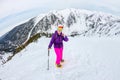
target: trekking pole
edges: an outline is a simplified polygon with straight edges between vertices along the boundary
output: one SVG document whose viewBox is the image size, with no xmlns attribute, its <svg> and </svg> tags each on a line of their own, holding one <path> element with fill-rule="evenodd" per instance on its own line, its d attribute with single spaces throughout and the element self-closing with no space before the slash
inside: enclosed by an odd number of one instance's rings
<svg viewBox="0 0 120 80">
<path fill-rule="evenodd" d="M 49 48 L 48 51 L 48 66 L 47 70 L 49 70 Z"/>
</svg>

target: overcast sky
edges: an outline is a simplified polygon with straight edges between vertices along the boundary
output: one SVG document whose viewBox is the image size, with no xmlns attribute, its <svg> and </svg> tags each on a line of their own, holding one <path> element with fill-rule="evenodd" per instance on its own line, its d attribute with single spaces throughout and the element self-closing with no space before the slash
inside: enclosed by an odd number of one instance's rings
<svg viewBox="0 0 120 80">
<path fill-rule="evenodd" d="M 90 10 L 100 11 L 104 12 L 109 13 L 120 16 L 120 0 L 0 0 L 0 29 L 3 29 L 1 28 L 6 27 L 12 25 L 21 21 L 25 19 L 27 19 L 35 16 L 41 13 L 45 13 L 51 10 L 59 10 L 69 8 L 85 9 Z"/>
<path fill-rule="evenodd" d="M 119 15 L 120 11 L 120 0 L 0 0 L 0 18 L 2 18 L 9 15 L 17 13 L 23 11 L 31 9 L 39 8 L 40 9 L 44 9 L 45 7 L 45 10 L 59 9 L 70 8 L 74 8 L 87 9 L 94 10 L 98 10 L 106 12 L 115 13 L 113 14 Z"/>
</svg>

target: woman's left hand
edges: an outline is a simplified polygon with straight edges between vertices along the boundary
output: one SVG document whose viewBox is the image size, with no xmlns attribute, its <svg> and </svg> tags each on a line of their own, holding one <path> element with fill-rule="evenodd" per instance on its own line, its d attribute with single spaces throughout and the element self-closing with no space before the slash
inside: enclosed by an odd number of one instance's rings
<svg viewBox="0 0 120 80">
<path fill-rule="evenodd" d="M 62 33 L 62 36 L 65 37 L 65 34 Z"/>
</svg>

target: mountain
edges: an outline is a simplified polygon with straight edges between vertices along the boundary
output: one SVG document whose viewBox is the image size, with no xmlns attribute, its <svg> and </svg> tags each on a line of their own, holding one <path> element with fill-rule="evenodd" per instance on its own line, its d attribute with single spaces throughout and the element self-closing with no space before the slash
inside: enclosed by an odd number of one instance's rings
<svg viewBox="0 0 120 80">
<path fill-rule="evenodd" d="M 38 35 L 38 37 L 43 36 L 49 36 L 56 30 L 57 26 L 57 25 L 61 24 L 64 25 L 64 30 L 65 34 L 69 35 L 70 36 L 74 36 L 78 35 L 83 36 L 100 36 L 98 37 L 105 36 L 119 36 L 120 34 L 120 17 L 105 13 L 92 11 L 76 9 L 64 9 L 66 10 L 56 11 L 51 11 L 45 14 L 41 14 L 38 16 L 31 19 L 24 23 L 17 26 L 7 33 L 3 35 L 0 39 L 0 54 L 3 54 L 7 52 L 15 52 L 16 48 L 22 47 L 21 46 L 22 45 L 26 44 L 32 41 L 28 41 L 32 38 L 36 38 L 34 36 Z"/>
<path fill-rule="evenodd" d="M 109 14 L 98 12 L 84 10 L 74 9 L 64 9 L 66 10 L 56 11 L 51 11 L 48 13 L 44 14 L 40 14 L 39 16 L 32 18 L 24 23 L 14 27 L 12 30 L 5 34 L 1 37 L 0 38 L 0 80 L 50 80 L 48 79 L 57 80 L 55 79 L 62 80 L 119 80 L 120 78 L 120 74 L 119 70 L 120 64 L 119 65 L 120 58 L 119 54 L 120 52 L 119 48 L 120 38 L 118 37 L 113 37 L 115 36 L 119 36 L 120 34 L 120 17 Z M 51 38 L 45 38 L 51 36 L 51 35 L 56 29 L 58 24 L 63 24 L 64 26 L 64 30 L 63 32 L 69 36 L 69 41 L 66 43 L 64 43 L 64 56 L 65 62 L 62 69 L 59 69 L 55 67 L 55 56 L 54 51 L 52 48 L 50 51 L 49 61 L 50 61 L 49 71 L 47 70 L 48 58 L 47 50 L 50 39 Z M 11 60 L 10 61 L 3 65 L 1 65 L 7 61 L 9 60 Z M 23 50 L 20 52 L 19 53 L 21 48 Z M 27 45 L 31 42 L 33 42 L 29 45 Z M 19 52 L 17 55 L 15 52 Z M 70 37 L 72 36 L 77 36 L 75 37 Z M 43 36 L 47 36 L 45 37 L 41 37 Z M 37 41 L 35 42 L 32 41 Z"/>
</svg>

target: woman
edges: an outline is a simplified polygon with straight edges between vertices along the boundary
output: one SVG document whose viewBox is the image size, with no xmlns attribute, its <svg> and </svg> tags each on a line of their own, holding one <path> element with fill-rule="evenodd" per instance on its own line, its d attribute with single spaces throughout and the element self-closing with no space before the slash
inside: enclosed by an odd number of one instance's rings
<svg viewBox="0 0 120 80">
<path fill-rule="evenodd" d="M 52 49 L 51 48 L 54 43 L 54 50 L 56 54 L 56 66 L 58 67 L 62 67 L 61 62 L 64 62 L 63 55 L 63 40 L 67 42 L 68 40 L 67 36 L 62 33 L 63 27 L 62 25 L 59 25 L 58 28 L 52 36 L 51 40 L 49 44 L 48 49 Z"/>
</svg>

